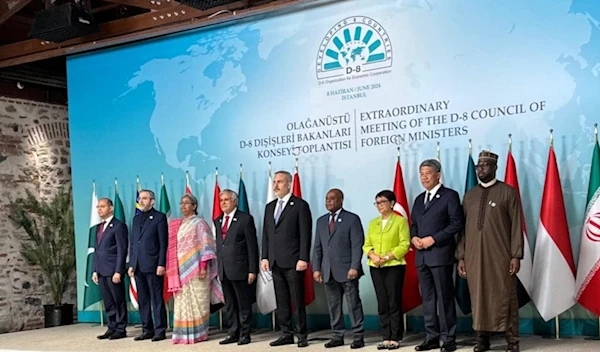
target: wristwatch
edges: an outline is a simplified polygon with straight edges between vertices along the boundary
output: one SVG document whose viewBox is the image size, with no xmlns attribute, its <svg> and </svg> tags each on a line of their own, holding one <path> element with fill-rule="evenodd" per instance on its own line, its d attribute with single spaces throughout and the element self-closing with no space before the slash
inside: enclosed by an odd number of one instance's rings
<svg viewBox="0 0 600 352">
<path fill-rule="evenodd" d="M 389 255 L 385 255 L 387 256 L 384 256 L 384 260 L 386 261 L 390 260 L 390 259 Z"/>
</svg>

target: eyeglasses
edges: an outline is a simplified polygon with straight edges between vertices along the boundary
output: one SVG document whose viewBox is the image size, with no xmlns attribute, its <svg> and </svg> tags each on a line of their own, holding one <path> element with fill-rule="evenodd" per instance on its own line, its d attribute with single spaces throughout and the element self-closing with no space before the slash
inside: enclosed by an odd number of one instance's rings
<svg viewBox="0 0 600 352">
<path fill-rule="evenodd" d="M 383 204 L 389 203 L 389 200 L 385 200 L 385 201 L 374 202 L 373 205 L 377 207 L 380 206 L 385 205 Z"/>
<path fill-rule="evenodd" d="M 187 202 L 179 202 L 180 205 L 185 205 L 183 204 L 188 205 L 193 205 L 193 203 Z"/>
</svg>

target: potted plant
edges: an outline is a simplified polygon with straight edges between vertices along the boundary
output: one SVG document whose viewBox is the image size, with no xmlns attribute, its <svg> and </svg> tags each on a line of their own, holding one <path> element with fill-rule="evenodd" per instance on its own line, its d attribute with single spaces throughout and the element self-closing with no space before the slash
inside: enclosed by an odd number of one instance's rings
<svg viewBox="0 0 600 352">
<path fill-rule="evenodd" d="M 75 269 L 75 257 L 74 224 L 71 190 L 60 188 L 51 200 L 46 202 L 33 195 L 30 191 L 26 190 L 26 197 L 11 201 L 9 207 L 9 218 L 18 229 L 22 228 L 27 235 L 22 239 L 20 252 L 29 264 L 39 266 L 51 292 L 53 304 L 44 305 L 45 321 L 45 327 L 73 324 L 73 304 L 63 304 L 63 295 Z"/>
</svg>

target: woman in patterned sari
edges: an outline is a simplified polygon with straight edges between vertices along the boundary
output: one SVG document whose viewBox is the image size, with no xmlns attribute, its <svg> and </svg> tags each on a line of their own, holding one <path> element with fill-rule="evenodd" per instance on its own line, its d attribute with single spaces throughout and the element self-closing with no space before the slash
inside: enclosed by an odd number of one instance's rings
<svg viewBox="0 0 600 352">
<path fill-rule="evenodd" d="M 191 344 L 208 339 L 209 319 L 211 312 L 211 303 L 223 302 L 222 289 L 217 277 L 216 251 L 211 229 L 204 219 L 197 215 L 197 200 L 192 194 L 186 194 L 181 198 L 180 207 L 183 218 L 169 220 L 169 243 L 167 255 L 168 290 L 174 294 L 174 318 L 172 340 L 173 344 Z"/>
</svg>

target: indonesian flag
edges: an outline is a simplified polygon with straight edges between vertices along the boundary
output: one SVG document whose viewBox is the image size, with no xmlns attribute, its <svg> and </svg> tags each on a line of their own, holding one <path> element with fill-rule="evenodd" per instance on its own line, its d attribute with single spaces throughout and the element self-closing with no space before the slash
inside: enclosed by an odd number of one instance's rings
<svg viewBox="0 0 600 352">
<path fill-rule="evenodd" d="M 521 307 L 528 303 L 531 299 L 531 290 L 532 270 L 533 268 L 531 252 L 528 239 L 525 220 L 522 207 L 521 208 L 521 216 L 523 233 L 524 239 L 523 258 L 521 261 L 521 265 L 520 270 L 517 275 L 519 280 L 518 293 L 519 307 Z M 506 166 L 505 179 L 505 183 L 516 189 L 519 199 L 519 201 L 522 205 L 519 185 L 516 168 L 516 164 L 511 151 L 509 147 Z"/>
<path fill-rule="evenodd" d="M 304 288 L 305 307 L 309 305 L 315 300 L 315 294 L 314 287 L 312 266 L 311 266 L 310 261 L 306 270 L 305 269 Z M 293 178 L 292 194 L 296 197 L 302 198 L 301 187 L 300 180 L 298 172 L 298 166 L 296 163 L 295 172 Z"/>
<path fill-rule="evenodd" d="M 540 222 L 537 235 L 533 265 L 532 286 L 532 298 L 542 318 L 547 321 L 557 316 L 572 307 L 575 303 L 575 268 L 559 174 L 554 149 L 550 147 L 541 207 Z"/>
<path fill-rule="evenodd" d="M 593 153 L 587 197 L 587 204 L 581 238 L 580 251 L 576 283 L 576 295 L 575 299 L 583 306 L 598 316 L 600 316 L 600 221 L 600 151 L 597 139 Z"/>
<path fill-rule="evenodd" d="M 405 259 L 407 263 L 402 296 L 402 314 L 406 313 L 419 306 L 422 302 L 419 287 L 417 272 L 415 264 L 415 252 L 411 245 L 408 253 L 406 254 Z M 397 199 L 393 209 L 395 213 L 402 216 L 407 219 L 409 226 L 411 221 L 410 217 L 408 204 L 399 157 L 398 158 L 395 173 L 393 191 Z"/>
</svg>

